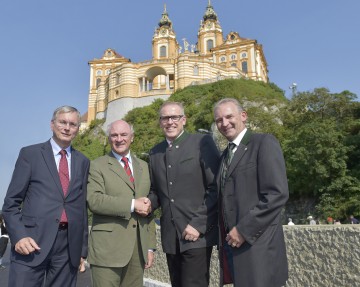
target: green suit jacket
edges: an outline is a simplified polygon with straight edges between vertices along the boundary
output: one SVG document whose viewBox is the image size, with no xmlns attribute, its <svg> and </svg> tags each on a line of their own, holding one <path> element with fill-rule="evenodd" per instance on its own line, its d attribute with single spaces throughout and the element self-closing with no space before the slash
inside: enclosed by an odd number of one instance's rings
<svg viewBox="0 0 360 287">
<path fill-rule="evenodd" d="M 146 197 L 150 189 L 150 182 L 148 166 L 146 162 L 136 158 L 132 154 L 132 163 L 135 182 L 135 189 L 133 186 L 123 168 L 111 152 L 109 154 L 98 158 L 92 161 L 90 165 L 87 200 L 89 208 L 93 214 L 93 222 L 89 238 L 89 251 L 88 260 L 90 264 L 107 267 L 124 267 L 129 261 L 133 253 L 135 243 L 137 239 L 137 229 L 139 229 L 140 237 L 140 241 L 144 262 L 147 262 L 148 249 L 156 249 L 155 226 L 153 218 L 138 216 L 135 212 L 131 213 L 131 201 L 135 198 Z"/>
</svg>

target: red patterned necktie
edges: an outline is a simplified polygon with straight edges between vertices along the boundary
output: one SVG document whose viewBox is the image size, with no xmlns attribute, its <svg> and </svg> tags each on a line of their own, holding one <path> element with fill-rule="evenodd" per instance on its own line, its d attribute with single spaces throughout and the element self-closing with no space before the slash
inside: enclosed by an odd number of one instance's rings
<svg viewBox="0 0 360 287">
<path fill-rule="evenodd" d="M 59 164 L 59 175 L 61 184 L 63 191 L 65 197 L 66 195 L 68 190 L 69 182 L 69 173 L 68 164 L 66 156 L 67 153 L 66 150 L 62 150 L 60 151 L 61 157 Z M 60 222 L 68 222 L 68 220 L 64 209 L 61 216 Z"/>
<path fill-rule="evenodd" d="M 134 178 L 131 171 L 128 161 L 128 158 L 126 157 L 122 157 L 121 161 L 124 163 L 124 169 L 126 173 L 129 177 L 130 181 L 134 184 Z"/>
</svg>

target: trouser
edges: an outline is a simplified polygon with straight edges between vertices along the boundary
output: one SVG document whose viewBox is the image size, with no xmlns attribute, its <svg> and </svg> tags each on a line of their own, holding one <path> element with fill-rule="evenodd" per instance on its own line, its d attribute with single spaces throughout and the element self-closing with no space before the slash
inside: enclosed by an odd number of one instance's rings
<svg viewBox="0 0 360 287">
<path fill-rule="evenodd" d="M 191 249 L 185 251 L 180 254 L 178 243 L 177 244 L 177 249 L 176 254 L 166 254 L 168 267 L 171 281 L 172 287 L 209 287 L 209 271 L 211 255 L 212 251 L 212 247 L 207 247 Z"/>
</svg>

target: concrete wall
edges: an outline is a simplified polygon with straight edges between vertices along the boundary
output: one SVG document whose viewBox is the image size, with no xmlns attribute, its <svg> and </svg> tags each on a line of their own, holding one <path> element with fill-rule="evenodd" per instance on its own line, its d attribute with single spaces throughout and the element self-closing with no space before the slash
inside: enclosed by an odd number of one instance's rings
<svg viewBox="0 0 360 287">
<path fill-rule="evenodd" d="M 286 240 L 289 269 L 289 279 L 286 286 L 291 287 L 351 287 L 360 286 L 360 225 L 318 225 L 314 226 L 304 225 L 298 225 L 294 226 L 284 226 L 285 242 Z M 158 250 L 156 253 L 155 265 L 149 270 L 145 271 L 145 278 L 146 286 L 170 286 L 170 282 L 167 269 L 166 260 L 161 248 L 160 239 L 160 230 L 158 230 Z M 217 252 L 214 247 L 211 265 L 211 280 L 210 287 L 217 287 L 219 283 L 218 278 L 219 277 Z"/>
</svg>

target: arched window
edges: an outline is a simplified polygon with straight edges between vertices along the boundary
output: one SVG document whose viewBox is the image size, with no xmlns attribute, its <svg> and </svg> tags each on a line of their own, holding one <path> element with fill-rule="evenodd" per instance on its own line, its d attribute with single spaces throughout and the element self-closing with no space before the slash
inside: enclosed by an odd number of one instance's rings
<svg viewBox="0 0 360 287">
<path fill-rule="evenodd" d="M 211 40 L 207 40 L 206 44 L 207 48 L 207 51 L 211 51 L 209 50 L 211 49 L 214 47 L 214 43 L 213 40 L 209 39 Z"/>
<path fill-rule="evenodd" d="M 160 57 L 167 57 L 167 55 L 166 46 L 161 46 L 160 49 Z"/>
<path fill-rule="evenodd" d="M 236 54 L 232 54 L 231 56 L 231 60 L 236 60 Z"/>
<path fill-rule="evenodd" d="M 242 70 L 244 73 L 248 73 L 248 66 L 246 61 L 243 61 L 242 64 Z"/>
<path fill-rule="evenodd" d="M 232 68 L 233 67 L 237 67 L 237 65 L 234 61 L 233 63 L 231 63 Z"/>
<path fill-rule="evenodd" d="M 196 65 L 195 65 L 193 70 L 193 74 L 194 76 L 198 76 L 199 74 L 199 67 Z"/>
<path fill-rule="evenodd" d="M 97 76 L 101 76 L 102 74 L 102 70 L 97 70 L 96 73 Z"/>
</svg>

